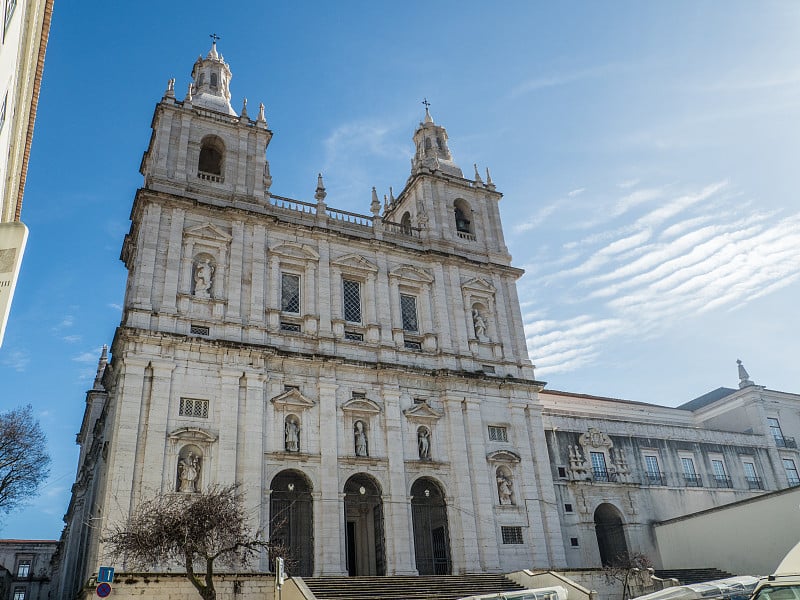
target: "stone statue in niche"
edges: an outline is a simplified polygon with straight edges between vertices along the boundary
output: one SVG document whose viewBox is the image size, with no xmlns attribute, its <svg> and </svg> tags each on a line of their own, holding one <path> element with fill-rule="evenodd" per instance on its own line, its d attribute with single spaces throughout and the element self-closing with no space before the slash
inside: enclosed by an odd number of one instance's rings
<svg viewBox="0 0 800 600">
<path fill-rule="evenodd" d="M 209 259 L 205 258 L 197 263 L 195 267 L 194 279 L 195 285 L 195 296 L 202 298 L 210 298 L 211 291 L 213 280 L 212 280 L 214 268 Z"/>
<path fill-rule="evenodd" d="M 291 418 L 287 418 L 285 425 L 285 450 L 289 452 L 299 452 L 299 426 L 295 419 Z"/>
<path fill-rule="evenodd" d="M 421 426 L 418 430 L 418 448 L 419 458 L 422 460 L 430 460 L 430 434 L 427 428 Z"/>
<path fill-rule="evenodd" d="M 476 307 L 472 309 L 472 315 L 474 330 L 476 336 L 479 340 L 484 341 L 488 339 L 487 334 L 487 328 L 486 321 L 479 309 Z"/>
<path fill-rule="evenodd" d="M 179 492 L 193 493 L 198 491 L 197 486 L 199 479 L 201 466 L 199 457 L 194 454 L 191 450 L 186 457 L 180 459 L 178 465 Z"/>
<path fill-rule="evenodd" d="M 362 421 L 356 421 L 354 427 L 355 455 L 361 457 L 368 457 L 368 452 L 367 437 L 364 429 L 364 425 Z"/>
<path fill-rule="evenodd" d="M 513 505 L 513 484 L 510 477 L 498 470 L 497 477 L 497 481 L 499 501 L 501 505 Z"/>
</svg>

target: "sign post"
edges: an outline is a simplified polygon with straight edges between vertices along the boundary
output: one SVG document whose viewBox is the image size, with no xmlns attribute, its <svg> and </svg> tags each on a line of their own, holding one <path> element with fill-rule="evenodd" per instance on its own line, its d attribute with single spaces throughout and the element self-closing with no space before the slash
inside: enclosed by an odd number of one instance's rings
<svg viewBox="0 0 800 600">
<path fill-rule="evenodd" d="M 113 583 L 114 577 L 114 568 L 107 566 L 101 566 L 98 570 L 97 578 L 96 579 L 98 583 Z"/>
<path fill-rule="evenodd" d="M 278 593 L 278 599 L 280 600 L 282 595 L 281 593 L 281 589 L 285 579 L 284 559 L 280 557 L 275 557 L 275 587 Z"/>
</svg>

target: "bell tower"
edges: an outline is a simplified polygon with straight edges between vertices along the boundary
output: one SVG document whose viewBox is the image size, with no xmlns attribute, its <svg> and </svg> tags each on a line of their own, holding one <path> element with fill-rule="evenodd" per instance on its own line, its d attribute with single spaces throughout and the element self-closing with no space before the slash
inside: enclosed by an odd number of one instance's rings
<svg viewBox="0 0 800 600">
<path fill-rule="evenodd" d="M 203 202 L 211 198 L 231 204 L 265 204 L 272 181 L 265 152 L 273 134 L 268 128 L 262 103 L 254 120 L 248 115 L 247 100 L 243 99 L 241 111 L 237 114 L 231 104 L 230 82 L 232 75 L 230 68 L 218 51 L 215 39 L 206 57 L 199 56 L 192 68 L 192 80 L 182 101 L 176 98 L 175 79 L 170 79 L 153 117 L 151 139 L 139 169 L 146 179 L 144 188 L 191 197 Z"/>
</svg>

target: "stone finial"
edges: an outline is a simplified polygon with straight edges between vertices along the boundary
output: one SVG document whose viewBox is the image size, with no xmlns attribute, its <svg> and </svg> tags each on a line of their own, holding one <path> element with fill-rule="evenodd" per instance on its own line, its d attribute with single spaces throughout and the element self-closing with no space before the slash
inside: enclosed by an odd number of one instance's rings
<svg viewBox="0 0 800 600">
<path fill-rule="evenodd" d="M 248 119 L 247 108 L 247 100 L 246 96 L 243 100 L 243 104 L 240 116 L 241 119 Z"/>
<path fill-rule="evenodd" d="M 383 210 L 384 215 L 387 213 L 390 207 L 390 203 L 387 197 L 385 195 L 384 199 L 384 203 Z"/>
<path fill-rule="evenodd" d="M 378 196 L 377 192 L 375 187 L 373 185 L 372 190 L 372 200 L 370 205 L 370 209 L 373 215 L 377 216 L 380 212 L 381 205 Z"/>
<path fill-rule="evenodd" d="M 263 102 L 259 104 L 259 111 L 258 115 L 257 120 L 258 123 L 262 123 L 266 125 L 265 110 L 265 108 Z"/>
<path fill-rule="evenodd" d="M 187 93 L 184 102 L 189 104 L 190 106 L 192 102 L 192 93 L 193 85 L 191 82 L 188 87 Z"/>
<path fill-rule="evenodd" d="M 395 201 L 395 197 L 393 195 L 393 189 L 391 185 L 389 188 L 389 202 L 393 205 Z"/>
<path fill-rule="evenodd" d="M 325 199 L 327 194 L 323 182 L 323 178 L 321 173 L 319 173 L 318 178 L 316 191 L 314 196 L 318 203 L 323 203 Z"/>
<path fill-rule="evenodd" d="M 741 360 L 737 359 L 738 370 L 739 380 L 739 389 L 746 387 L 753 386 L 756 385 L 749 379 L 749 375 L 744 366 Z"/>
<path fill-rule="evenodd" d="M 98 363 L 95 379 L 94 380 L 93 389 L 98 390 L 103 390 L 104 388 L 102 384 L 102 378 L 105 368 L 107 364 L 108 356 L 108 349 L 107 345 L 103 345 Z"/>
<path fill-rule="evenodd" d="M 495 189 L 496 186 L 494 184 L 492 180 L 490 172 L 488 166 L 486 169 L 486 187 L 491 189 Z"/>
<path fill-rule="evenodd" d="M 475 173 L 474 176 L 474 180 L 476 184 L 482 184 L 483 182 L 478 170 L 477 165 L 478 164 L 474 163 L 474 169 Z"/>
<path fill-rule="evenodd" d="M 164 95 L 166 97 L 174 97 L 174 89 L 175 79 L 171 77 L 168 81 L 167 88 Z"/>
</svg>

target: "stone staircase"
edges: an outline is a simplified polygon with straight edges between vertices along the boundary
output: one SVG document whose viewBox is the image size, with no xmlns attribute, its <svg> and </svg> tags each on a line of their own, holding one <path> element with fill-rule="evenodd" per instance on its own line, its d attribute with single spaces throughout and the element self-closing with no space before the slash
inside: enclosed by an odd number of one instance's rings
<svg viewBox="0 0 800 600">
<path fill-rule="evenodd" d="M 344 577 L 325 577 L 303 578 L 304 582 L 318 600 L 411 600 L 415 599 L 436 600 L 455 600 L 466 596 L 515 591 L 524 589 L 501 574 L 474 574 L 473 575 L 427 576 Z"/>
<path fill-rule="evenodd" d="M 661 579 L 672 578 L 676 579 L 683 585 L 687 585 L 726 578 L 733 577 L 731 573 L 714 568 L 694 568 L 692 569 L 686 569 L 656 570 L 655 575 Z"/>
</svg>

